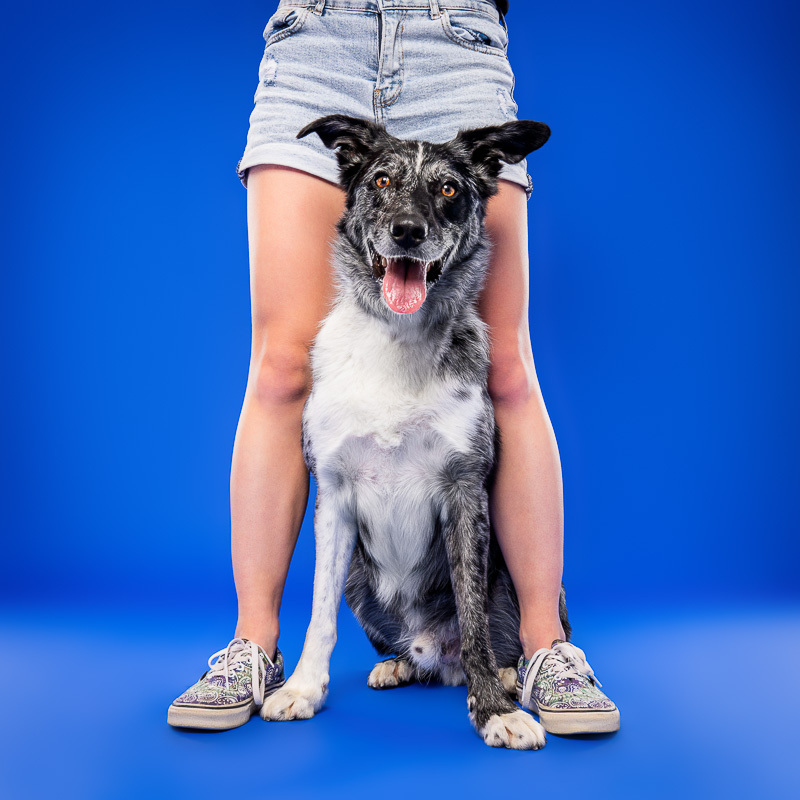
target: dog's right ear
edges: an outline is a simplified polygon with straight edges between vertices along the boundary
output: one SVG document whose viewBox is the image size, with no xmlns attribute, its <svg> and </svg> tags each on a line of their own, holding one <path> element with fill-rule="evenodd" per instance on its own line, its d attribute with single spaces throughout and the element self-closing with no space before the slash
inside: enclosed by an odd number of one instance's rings
<svg viewBox="0 0 800 800">
<path fill-rule="evenodd" d="M 520 162 L 528 155 L 544 145 L 550 136 L 550 129 L 545 123 L 529 120 L 513 120 L 500 125 L 459 131 L 454 141 L 466 148 L 473 165 L 487 188 L 490 195 L 496 191 L 496 180 L 502 168 L 502 162 L 513 164 Z"/>
<path fill-rule="evenodd" d="M 311 133 L 317 133 L 325 146 L 330 149 L 336 148 L 336 156 L 339 164 L 340 180 L 347 190 L 364 161 L 368 157 L 378 140 L 388 136 L 384 127 L 369 120 L 340 114 L 333 114 L 316 119 L 301 129 L 295 138 L 302 138 Z"/>
</svg>

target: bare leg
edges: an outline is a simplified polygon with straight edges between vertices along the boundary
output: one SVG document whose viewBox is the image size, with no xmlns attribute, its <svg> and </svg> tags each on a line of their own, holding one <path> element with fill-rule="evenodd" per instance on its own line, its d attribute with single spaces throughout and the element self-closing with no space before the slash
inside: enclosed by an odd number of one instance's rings
<svg viewBox="0 0 800 800">
<path fill-rule="evenodd" d="M 339 187 L 290 168 L 253 167 L 248 178 L 248 223 L 250 235 L 253 342 L 247 388 L 235 441 L 231 475 L 232 552 L 240 616 L 235 635 L 251 638 L 272 655 L 279 635 L 278 615 L 284 583 L 307 501 L 308 477 L 300 450 L 300 418 L 310 384 L 307 356 L 319 320 L 325 315 L 332 297 L 328 248 L 345 199 Z M 491 505 L 492 519 L 522 605 L 521 638 L 526 655 L 564 635 L 557 614 L 563 559 L 563 514 L 560 466 L 556 442 L 536 378 L 527 323 L 527 223 L 524 190 L 515 184 L 500 180 L 500 193 L 490 201 L 486 224 L 495 245 L 492 266 L 481 300 L 481 314 L 490 326 L 493 344 L 490 390 L 504 443 Z"/>
<path fill-rule="evenodd" d="M 308 355 L 319 321 L 326 315 L 333 293 L 329 246 L 335 235 L 335 224 L 344 210 L 344 193 L 338 186 L 298 170 L 270 165 L 253 167 L 249 171 L 247 201 L 251 277 L 252 349 L 246 392 L 234 442 L 231 475 L 232 560 L 238 603 L 238 621 L 234 635 L 248 638 L 260 644 L 271 657 L 279 636 L 278 616 L 287 572 L 307 504 L 309 481 L 301 450 L 301 415 L 310 387 Z"/>
<path fill-rule="evenodd" d="M 557 444 L 536 376 L 528 324 L 528 235 L 525 191 L 515 183 L 499 180 L 499 193 L 488 202 L 486 225 L 493 244 L 492 264 L 480 301 L 480 314 L 490 327 L 492 350 L 489 388 L 502 438 L 496 480 L 490 499 L 491 519 L 520 601 L 521 611 L 520 639 L 527 659 L 539 648 L 550 646 L 554 638 L 566 638 L 557 613 L 563 569 L 563 501 L 561 467 Z"/>
</svg>

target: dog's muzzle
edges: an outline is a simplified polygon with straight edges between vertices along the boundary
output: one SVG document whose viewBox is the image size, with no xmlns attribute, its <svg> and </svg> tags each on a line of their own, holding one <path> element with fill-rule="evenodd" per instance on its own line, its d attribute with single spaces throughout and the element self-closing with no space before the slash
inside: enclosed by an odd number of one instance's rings
<svg viewBox="0 0 800 800">
<path fill-rule="evenodd" d="M 441 259 L 428 262 L 406 256 L 389 257 L 380 255 L 370 243 L 370 253 L 372 260 L 372 269 L 374 278 L 381 282 L 383 297 L 390 309 L 397 313 L 408 314 L 416 312 L 426 299 L 428 287 L 440 277 L 442 263 Z"/>
</svg>

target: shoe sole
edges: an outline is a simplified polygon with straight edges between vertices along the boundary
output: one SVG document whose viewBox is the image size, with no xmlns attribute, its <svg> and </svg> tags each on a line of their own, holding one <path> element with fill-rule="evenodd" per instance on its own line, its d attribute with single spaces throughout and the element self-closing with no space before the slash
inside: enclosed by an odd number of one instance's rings
<svg viewBox="0 0 800 800">
<path fill-rule="evenodd" d="M 176 727 L 209 730 L 226 730 L 235 728 L 245 724 L 258 709 L 253 699 L 236 704 L 218 707 L 205 707 L 192 704 L 171 704 L 168 710 L 167 721 L 169 725 Z M 265 699 L 284 685 L 285 681 L 272 685 L 264 694 Z"/>
<path fill-rule="evenodd" d="M 541 710 L 535 698 L 530 697 L 530 710 L 539 716 L 539 720 L 546 732 L 556 734 L 577 734 L 614 732 L 620 729 L 620 714 L 617 708 L 601 711 Z M 517 686 L 517 699 L 521 698 L 522 686 L 518 681 Z"/>
</svg>

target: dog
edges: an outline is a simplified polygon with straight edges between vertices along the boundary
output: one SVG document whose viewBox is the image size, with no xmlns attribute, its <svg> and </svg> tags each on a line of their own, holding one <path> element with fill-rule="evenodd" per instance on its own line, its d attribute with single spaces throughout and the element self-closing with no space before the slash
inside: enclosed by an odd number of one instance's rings
<svg viewBox="0 0 800 800">
<path fill-rule="evenodd" d="M 303 454 L 318 486 L 315 513 L 316 560 L 312 615 L 299 665 L 284 687 L 265 701 L 260 716 L 272 720 L 310 718 L 325 704 L 330 659 L 336 640 L 336 618 L 342 594 L 379 654 L 394 657 L 376 665 L 367 679 L 372 688 L 388 688 L 418 680 L 468 685 L 468 714 L 487 745 L 536 750 L 545 744 L 544 728 L 511 701 L 520 654 L 518 599 L 489 522 L 488 494 L 499 438 L 487 386 L 489 351 L 488 331 L 475 306 L 489 263 L 490 248 L 484 225 L 487 200 L 495 193 L 502 162 L 517 163 L 546 142 L 550 132 L 545 123 L 523 120 L 462 132 L 445 144 L 397 139 L 373 121 L 335 114 L 312 121 L 297 134 L 298 139 L 315 132 L 336 155 L 346 202 L 332 251 L 338 291 L 332 309 L 321 325 L 311 351 L 312 388 L 303 411 Z M 568 639 L 571 635 L 562 583 L 559 614 Z"/>
</svg>

